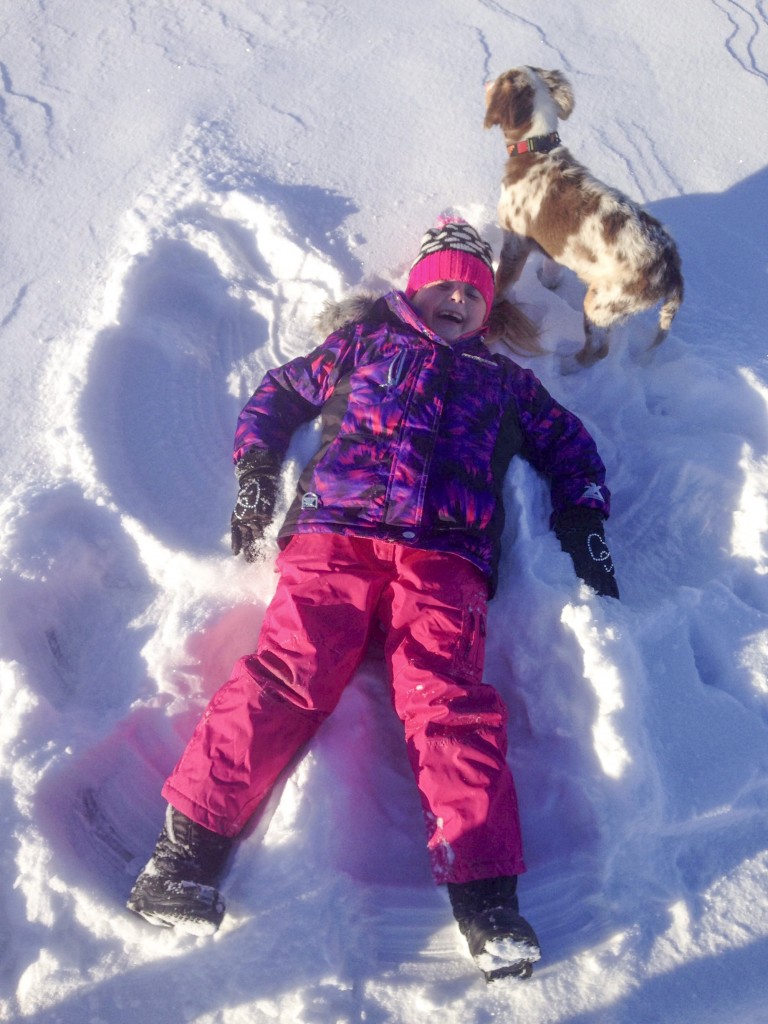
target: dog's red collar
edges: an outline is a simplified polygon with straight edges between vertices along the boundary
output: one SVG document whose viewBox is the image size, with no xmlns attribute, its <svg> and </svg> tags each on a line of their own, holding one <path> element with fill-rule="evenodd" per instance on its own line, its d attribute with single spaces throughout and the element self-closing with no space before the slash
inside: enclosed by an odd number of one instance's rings
<svg viewBox="0 0 768 1024">
<path fill-rule="evenodd" d="M 515 156 L 531 152 L 534 153 L 547 153 L 562 143 L 559 134 L 555 131 L 547 135 L 536 136 L 507 146 L 507 150 L 510 156 Z"/>
</svg>

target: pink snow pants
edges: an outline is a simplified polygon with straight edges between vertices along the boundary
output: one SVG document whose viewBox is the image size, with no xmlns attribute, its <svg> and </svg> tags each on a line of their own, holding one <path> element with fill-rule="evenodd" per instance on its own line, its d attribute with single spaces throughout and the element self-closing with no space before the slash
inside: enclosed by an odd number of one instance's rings
<svg viewBox="0 0 768 1024">
<path fill-rule="evenodd" d="M 214 694 L 183 755 L 163 788 L 163 795 L 174 807 L 211 831 L 228 836 L 237 836 L 279 778 L 331 712 L 364 656 L 372 630 L 381 621 L 386 631 L 385 656 L 394 708 L 404 724 L 408 754 L 425 812 L 432 869 L 437 882 L 459 882 L 524 872 L 517 802 L 513 779 L 506 762 L 506 708 L 495 690 L 481 681 L 484 659 L 487 585 L 480 571 L 460 556 L 412 548 L 397 543 L 331 534 L 295 535 L 278 559 L 280 578 L 274 598 L 267 609 L 256 652 L 237 661 L 231 678 Z"/>
</svg>

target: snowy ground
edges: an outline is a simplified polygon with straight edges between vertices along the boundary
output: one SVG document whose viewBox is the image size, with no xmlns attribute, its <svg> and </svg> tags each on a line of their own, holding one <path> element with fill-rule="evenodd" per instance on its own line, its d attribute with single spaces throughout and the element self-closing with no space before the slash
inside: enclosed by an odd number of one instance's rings
<svg viewBox="0 0 768 1024">
<path fill-rule="evenodd" d="M 201 1024 L 418 1024 L 439 1014 L 443 1024 L 763 1024 L 768 1018 L 768 565 L 767 164 L 768 10 L 764 0 L 618 0 L 601 6 L 585 0 L 390 0 L 385 4 L 308 0 L 16 1 L 0 32 L 0 138 L 4 167 L 0 310 L 3 493 L 0 514 L 0 817 L 4 832 L 0 902 L 0 1019 L 38 1024 L 197 1022 Z M 511 706 L 511 759 L 520 789 L 529 871 L 521 883 L 522 906 L 540 934 L 545 958 L 529 984 L 486 987 L 465 954 L 443 895 L 430 881 L 417 802 L 375 652 L 261 824 L 242 842 L 225 886 L 231 912 L 215 939 L 180 938 L 148 927 L 121 909 L 135 872 L 150 852 L 163 813 L 158 791 L 204 703 L 254 637 L 275 581 L 270 566 L 250 567 L 228 555 L 226 528 L 235 493 L 229 453 L 236 414 L 265 369 L 313 346 L 312 318 L 325 300 L 357 285 L 400 284 L 423 231 L 446 205 L 456 207 L 499 247 L 495 208 L 504 155 L 500 133 L 482 130 L 484 80 L 520 63 L 565 70 L 576 89 L 576 110 L 561 134 L 593 172 L 643 202 L 672 229 L 683 254 L 688 296 L 666 345 L 647 358 L 651 321 L 642 317 L 618 331 L 610 357 L 587 372 L 562 372 L 579 334 L 580 286 L 570 278 L 552 295 L 529 266 L 516 296 L 542 322 L 548 354 L 529 362 L 555 395 L 588 422 L 608 465 L 615 510 L 608 529 L 624 600 L 603 602 L 579 587 L 547 527 L 547 489 L 524 464 L 508 475 L 509 522 L 502 586 L 492 608 L 488 675 Z M 310 429 L 295 440 L 293 472 L 314 443 Z"/>
</svg>

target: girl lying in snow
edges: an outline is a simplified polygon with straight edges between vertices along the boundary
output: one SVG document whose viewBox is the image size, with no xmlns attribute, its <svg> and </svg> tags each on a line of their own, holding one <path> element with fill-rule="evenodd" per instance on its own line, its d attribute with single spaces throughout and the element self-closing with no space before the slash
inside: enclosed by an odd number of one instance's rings
<svg viewBox="0 0 768 1024">
<path fill-rule="evenodd" d="M 234 455 L 239 492 L 232 520 L 233 551 L 251 561 L 261 556 L 263 534 L 272 519 L 281 467 L 291 436 L 299 425 L 320 414 L 323 443 L 299 479 L 297 495 L 279 532 L 279 581 L 254 653 L 238 660 L 231 678 L 216 692 L 162 793 L 170 804 L 154 854 L 134 885 L 127 906 L 152 923 L 199 934 L 215 931 L 225 914 L 218 881 L 234 841 L 284 771 L 334 708 L 362 659 L 373 630 L 383 624 L 388 680 L 424 808 L 432 868 L 437 882 L 446 884 L 455 917 L 485 978 L 528 975 L 541 952 L 534 931 L 518 912 L 516 877 L 525 870 L 515 789 L 506 758 L 506 710 L 496 690 L 482 682 L 487 600 L 494 590 L 503 517 L 501 486 L 510 458 L 519 453 L 551 480 L 552 527 L 580 577 L 601 595 L 619 597 L 602 526 L 610 505 L 603 464 L 582 422 L 553 400 L 534 375 L 503 356 L 491 354 L 482 341 L 494 295 L 492 248 L 464 221 L 443 219 L 423 240 L 404 292 L 393 291 L 368 305 L 312 352 L 268 373 L 239 416 Z"/>
</svg>

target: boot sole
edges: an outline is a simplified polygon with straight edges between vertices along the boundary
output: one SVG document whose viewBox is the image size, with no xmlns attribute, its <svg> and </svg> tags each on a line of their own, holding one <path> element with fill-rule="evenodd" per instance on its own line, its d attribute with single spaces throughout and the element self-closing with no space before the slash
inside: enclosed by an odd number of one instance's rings
<svg viewBox="0 0 768 1024">
<path fill-rule="evenodd" d="M 537 944 L 529 940 L 508 936 L 488 940 L 481 952 L 473 958 L 488 982 L 505 977 L 529 978 L 532 974 L 533 964 L 541 958 L 541 950 Z"/>
<path fill-rule="evenodd" d="M 213 887 L 189 882 L 169 883 L 162 891 L 146 895 L 138 894 L 130 896 L 126 907 L 154 926 L 175 928 L 179 932 L 200 936 L 212 935 L 219 928 L 225 912 L 225 903 L 219 892 Z"/>
</svg>

